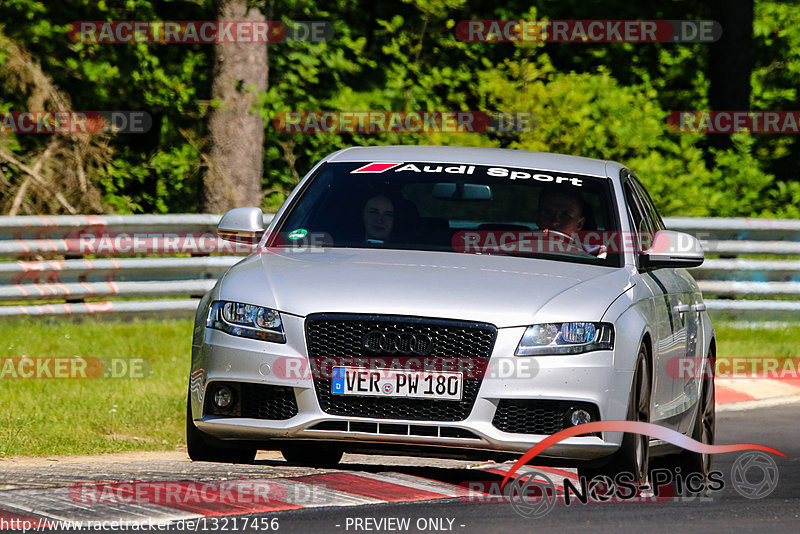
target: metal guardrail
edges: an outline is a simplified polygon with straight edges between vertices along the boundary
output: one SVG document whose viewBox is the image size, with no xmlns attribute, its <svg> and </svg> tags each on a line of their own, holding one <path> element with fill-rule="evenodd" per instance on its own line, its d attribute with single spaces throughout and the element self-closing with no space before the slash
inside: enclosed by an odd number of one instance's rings
<svg viewBox="0 0 800 534">
<path fill-rule="evenodd" d="M 800 257 L 800 220 L 786 220 L 739 218 L 700 218 L 677 217 L 664 219 L 667 228 L 692 234 L 700 239 L 708 258 L 702 266 L 690 270 L 704 294 L 710 313 L 719 316 L 735 318 L 740 317 L 765 319 L 800 318 L 800 300 L 775 299 L 782 297 L 800 297 L 800 261 L 785 257 L 792 256 Z M 770 255 L 772 259 L 742 258 L 736 256 Z"/>
<path fill-rule="evenodd" d="M 212 214 L 175 214 L 173 215 L 114 215 L 98 216 L 88 215 L 66 216 L 32 216 L 0 217 L 0 239 L 19 239 L 64 237 L 84 232 L 125 232 L 129 233 L 146 232 L 214 232 L 221 216 Z"/>
<path fill-rule="evenodd" d="M 33 315 L 76 315 L 109 313 L 193 315 L 199 297 L 213 287 L 216 279 L 245 255 L 250 248 L 220 240 L 215 233 L 219 215 L 56 216 L 0 217 L 0 316 Z M 800 221 L 732 218 L 681 218 L 666 218 L 668 228 L 693 234 L 700 239 L 709 257 L 702 266 L 691 270 L 705 295 L 709 310 L 716 315 L 774 318 L 800 315 L 800 290 L 800 260 L 785 257 L 800 256 Z M 772 259 L 739 258 L 746 255 L 770 255 Z M 272 215 L 265 215 L 265 224 L 272 220 Z"/>
<path fill-rule="evenodd" d="M 216 228 L 221 216 L 209 214 L 179 215 L 67 216 L 42 216 L 0 217 L 0 316 L 35 315 L 76 315 L 118 313 L 141 315 L 150 313 L 191 316 L 196 308 L 198 298 L 211 289 L 221 275 L 250 251 L 249 247 L 218 239 Z M 272 215 L 264 215 L 265 225 L 272 221 Z"/>
</svg>

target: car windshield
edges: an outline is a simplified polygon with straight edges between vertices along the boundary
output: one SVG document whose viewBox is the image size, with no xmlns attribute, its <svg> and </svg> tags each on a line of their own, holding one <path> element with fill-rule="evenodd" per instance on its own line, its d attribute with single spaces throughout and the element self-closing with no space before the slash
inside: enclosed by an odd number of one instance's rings
<svg viewBox="0 0 800 534">
<path fill-rule="evenodd" d="M 381 248 L 460 253 L 508 255 L 611 266 L 621 266 L 618 247 L 609 246 L 618 229 L 609 180 L 605 178 L 534 169 L 471 164 L 416 162 L 326 163 L 315 174 L 289 208 L 269 240 L 267 246 Z"/>
</svg>

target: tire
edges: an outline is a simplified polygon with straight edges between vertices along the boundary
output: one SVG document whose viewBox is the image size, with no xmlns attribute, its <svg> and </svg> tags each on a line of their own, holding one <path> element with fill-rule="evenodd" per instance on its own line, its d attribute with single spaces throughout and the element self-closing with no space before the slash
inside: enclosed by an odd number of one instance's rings
<svg viewBox="0 0 800 534">
<path fill-rule="evenodd" d="M 713 445 L 715 438 L 715 394 L 714 377 L 712 371 L 712 376 L 703 378 L 698 404 L 698 408 L 693 427 L 691 437 L 695 440 L 708 445 Z M 713 466 L 713 459 L 712 455 L 693 452 L 688 450 L 684 450 L 678 454 L 669 455 L 659 459 L 658 465 L 676 472 L 679 467 L 684 478 L 691 473 L 700 473 L 706 482 Z M 715 354 L 709 353 L 710 370 L 715 370 Z"/>
<path fill-rule="evenodd" d="M 604 476 L 613 479 L 619 473 L 625 472 L 633 474 L 635 483 L 644 484 L 647 480 L 649 461 L 649 436 L 632 433 L 625 433 L 619 450 L 610 457 L 606 463 L 598 467 L 579 467 L 578 474 L 589 480 L 597 476 Z M 650 422 L 651 379 L 648 364 L 647 348 L 643 344 L 639 350 L 634 376 L 633 377 L 626 420 L 640 422 Z"/>
<path fill-rule="evenodd" d="M 309 443 L 298 441 L 290 447 L 285 447 L 280 450 L 286 461 L 292 464 L 313 467 L 335 467 L 341 460 L 343 455 L 343 451 L 333 446 L 316 443 Z"/>
<path fill-rule="evenodd" d="M 252 448 L 228 448 L 212 446 L 207 443 L 213 439 L 197 429 L 192 419 L 190 398 L 187 398 L 186 435 L 187 451 L 189 456 L 192 461 L 196 461 L 241 464 L 253 464 L 258 449 Z"/>
</svg>

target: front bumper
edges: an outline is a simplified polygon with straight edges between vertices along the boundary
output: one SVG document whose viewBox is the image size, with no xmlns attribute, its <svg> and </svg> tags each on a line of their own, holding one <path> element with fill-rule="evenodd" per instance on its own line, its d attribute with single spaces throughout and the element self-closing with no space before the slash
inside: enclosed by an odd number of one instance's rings
<svg viewBox="0 0 800 534">
<path fill-rule="evenodd" d="M 193 347 L 192 378 L 190 387 L 192 414 L 197 428 L 214 437 L 225 440 L 251 440 L 261 442 L 261 446 L 298 439 L 338 442 L 346 449 L 349 444 L 370 444 L 427 447 L 457 451 L 477 450 L 501 453 L 524 453 L 548 435 L 503 432 L 493 424 L 498 405 L 503 400 L 546 400 L 588 403 L 595 406 L 601 420 L 619 420 L 625 418 L 630 391 L 632 370 L 616 368 L 614 351 L 598 351 L 571 356 L 514 357 L 514 352 L 525 327 L 499 329 L 489 362 L 489 370 L 482 379 L 476 400 L 468 417 L 459 421 L 429 421 L 410 419 L 389 419 L 332 415 L 322 410 L 309 371 L 305 343 L 304 318 L 282 314 L 287 344 L 278 344 L 235 337 L 210 328 L 204 330 L 201 343 Z M 284 420 L 270 420 L 247 417 L 226 417 L 204 413 L 205 396 L 216 381 L 290 387 L 294 390 L 298 414 Z M 542 457 L 574 460 L 589 460 L 609 455 L 619 448 L 621 433 L 568 438 L 548 448 Z"/>
</svg>

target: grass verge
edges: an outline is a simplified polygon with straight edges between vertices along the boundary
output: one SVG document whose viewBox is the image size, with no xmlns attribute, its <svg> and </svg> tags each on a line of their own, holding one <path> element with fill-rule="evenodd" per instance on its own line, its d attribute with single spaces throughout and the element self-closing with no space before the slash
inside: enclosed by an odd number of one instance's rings
<svg viewBox="0 0 800 534">
<path fill-rule="evenodd" d="M 139 450 L 167 450 L 182 444 L 184 439 L 185 405 L 191 346 L 192 324 L 191 319 L 122 321 L 86 320 L 81 322 L 59 319 L 26 318 L 0 321 L 0 353 L 5 358 L 22 357 L 143 358 L 151 372 L 143 378 L 55 379 L 9 379 L 7 371 L 0 380 L 0 457 L 8 455 L 38 456 L 42 455 L 85 454 Z"/>
<path fill-rule="evenodd" d="M 752 359 L 775 358 L 800 358 L 800 323 L 780 323 L 768 328 L 741 327 L 747 325 L 740 322 L 730 322 L 714 321 L 718 346 L 718 358 L 745 358 Z"/>
</svg>

